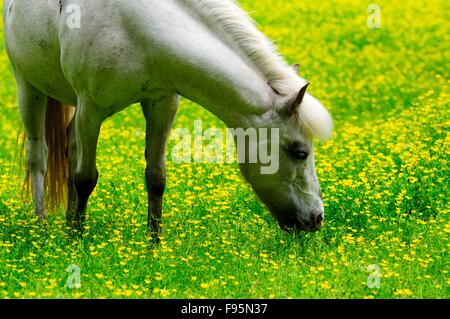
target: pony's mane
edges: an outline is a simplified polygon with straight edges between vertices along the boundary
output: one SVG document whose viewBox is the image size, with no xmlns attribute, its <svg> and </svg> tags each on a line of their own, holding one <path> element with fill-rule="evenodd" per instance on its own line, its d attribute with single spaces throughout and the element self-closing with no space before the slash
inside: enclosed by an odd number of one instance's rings
<svg viewBox="0 0 450 319">
<path fill-rule="evenodd" d="M 249 64 L 254 66 L 265 77 L 272 88 L 281 94 L 288 96 L 298 92 L 306 82 L 297 75 L 293 68 L 286 63 L 282 57 L 278 54 L 275 46 L 264 34 L 257 29 L 256 24 L 246 12 L 239 7 L 235 0 L 182 0 L 186 6 L 194 10 L 197 15 L 212 29 L 216 31 L 217 35 L 220 37 Z"/>
<path fill-rule="evenodd" d="M 307 82 L 297 75 L 293 67 L 288 65 L 284 59 L 279 55 L 275 46 L 264 34 L 257 29 L 256 24 L 246 12 L 239 7 L 235 0 L 181 0 L 186 6 L 194 11 L 199 17 L 204 22 L 236 52 L 250 65 L 256 68 L 264 76 L 271 87 L 281 95 L 288 97 L 297 93 Z M 322 105 L 311 96 L 304 104 L 299 113 L 299 126 L 304 130 L 323 140 L 331 137 L 332 125 L 331 117 Z"/>
</svg>

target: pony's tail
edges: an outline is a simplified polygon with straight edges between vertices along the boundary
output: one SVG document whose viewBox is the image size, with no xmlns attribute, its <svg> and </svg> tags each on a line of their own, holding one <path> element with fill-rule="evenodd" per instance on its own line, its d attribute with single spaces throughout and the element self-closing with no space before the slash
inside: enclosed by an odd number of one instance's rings
<svg viewBox="0 0 450 319">
<path fill-rule="evenodd" d="M 48 97 L 46 113 L 45 128 L 45 134 L 48 151 L 47 172 L 45 178 L 45 193 L 47 210 L 54 211 L 65 206 L 67 196 L 67 192 L 69 169 L 69 163 L 67 153 L 68 142 L 67 131 L 68 126 L 74 114 L 73 107 L 64 105 L 60 102 L 52 98 Z M 25 186 L 29 191 L 30 187 L 30 173 L 27 166 L 25 181 Z"/>
<path fill-rule="evenodd" d="M 68 126 L 73 116 L 73 108 L 64 105 L 58 101 L 48 97 L 45 128 L 46 140 L 48 148 L 48 158 L 46 180 L 46 196 L 48 208 L 53 209 L 57 209 L 64 206 L 67 196 L 67 190 L 69 170 L 69 165 L 67 153 L 68 142 L 67 131 Z"/>
</svg>

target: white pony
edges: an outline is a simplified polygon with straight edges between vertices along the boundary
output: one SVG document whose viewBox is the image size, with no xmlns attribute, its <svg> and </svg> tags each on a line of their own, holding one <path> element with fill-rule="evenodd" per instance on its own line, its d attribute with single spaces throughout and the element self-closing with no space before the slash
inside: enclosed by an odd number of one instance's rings
<svg viewBox="0 0 450 319">
<path fill-rule="evenodd" d="M 160 231 L 162 200 L 165 184 L 165 149 L 170 130 L 176 114 L 180 95 L 205 107 L 231 128 L 280 128 L 280 170 L 273 175 L 261 175 L 261 163 L 241 164 L 242 174 L 284 229 L 315 231 L 319 229 L 325 216 L 314 160 L 313 138 L 328 139 L 332 132 L 332 119 L 323 106 L 306 92 L 308 83 L 297 75 L 297 67 L 288 66 L 265 36 L 259 32 L 248 15 L 230 0 L 4 0 L 4 27 L 6 48 L 13 67 L 18 86 L 19 108 L 27 136 L 27 163 L 31 178 L 36 213 L 45 218 L 45 176 L 48 175 L 50 200 L 57 203 L 67 178 L 68 192 L 67 220 L 70 225 L 78 228 L 84 221 L 88 199 L 97 184 L 96 151 L 101 124 L 107 118 L 136 102 L 140 102 L 147 122 L 146 152 L 147 156 L 146 180 L 148 192 L 149 228 L 155 237 Z M 64 105 L 72 105 L 77 108 L 71 121 Z"/>
</svg>

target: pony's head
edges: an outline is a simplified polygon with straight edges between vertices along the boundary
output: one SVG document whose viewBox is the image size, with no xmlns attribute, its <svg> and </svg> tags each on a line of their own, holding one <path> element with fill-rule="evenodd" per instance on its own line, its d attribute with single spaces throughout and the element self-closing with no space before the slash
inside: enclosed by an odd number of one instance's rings
<svg viewBox="0 0 450 319">
<path fill-rule="evenodd" d="M 258 145 L 266 144 L 273 146 L 266 149 L 278 150 L 278 169 L 272 174 L 264 174 L 262 170 L 263 164 L 259 162 L 254 164 L 248 163 L 241 163 L 241 169 L 244 177 L 251 185 L 258 196 L 265 204 L 278 222 L 282 229 L 297 231 L 316 231 L 320 229 L 324 218 L 324 209 L 321 192 L 315 166 L 313 141 L 315 137 L 321 140 L 325 140 L 331 137 L 333 128 L 332 119 L 327 110 L 313 97 L 306 92 L 308 85 L 306 85 L 296 95 L 284 101 L 282 106 L 274 109 L 263 116 L 263 126 L 279 129 L 279 135 L 276 140 L 272 136 L 263 141 L 259 140 Z M 255 148 L 250 145 L 250 150 Z"/>
</svg>

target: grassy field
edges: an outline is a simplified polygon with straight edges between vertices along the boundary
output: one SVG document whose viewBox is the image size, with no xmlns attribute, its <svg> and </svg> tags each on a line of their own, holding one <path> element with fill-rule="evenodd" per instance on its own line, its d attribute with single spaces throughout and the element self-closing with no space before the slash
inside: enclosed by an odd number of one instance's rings
<svg viewBox="0 0 450 319">
<path fill-rule="evenodd" d="M 377 1 L 382 10 L 382 29 L 369 29 L 366 23 L 368 1 L 241 0 L 242 5 L 250 11 L 265 33 L 275 41 L 290 63 L 301 63 L 301 75 L 311 82 L 311 92 L 329 108 L 335 119 L 336 131 L 333 141 L 317 146 L 317 169 L 323 190 L 326 209 L 326 224 L 320 232 L 293 236 L 283 232 L 241 178 L 237 166 L 213 164 L 179 165 L 168 162 L 168 186 L 164 206 L 164 234 L 160 247 L 151 247 L 146 237 L 146 192 L 144 186 L 144 121 L 139 107 L 132 107 L 106 122 L 102 130 L 98 161 L 100 176 L 99 184 L 91 200 L 85 234 L 81 240 L 68 238 L 63 213 L 52 215 L 46 224 L 39 223 L 33 214 L 31 201 L 22 197 L 17 167 L 14 163 L 17 133 L 21 125 L 18 115 L 15 84 L 2 41 L 0 45 L 0 298 L 106 297 L 111 298 L 444 298 L 450 298 L 449 252 L 449 150 L 450 134 L 449 80 L 450 32 L 448 25 L 450 5 L 446 0 Z M 223 124 L 200 107 L 183 100 L 175 127 L 193 127 L 193 120 L 202 119 L 205 125 L 223 128 Z M 72 289 L 66 286 L 71 264 L 80 267 L 81 287 Z M 370 284 L 377 281 L 377 268 L 380 276 L 378 289 Z"/>
</svg>

